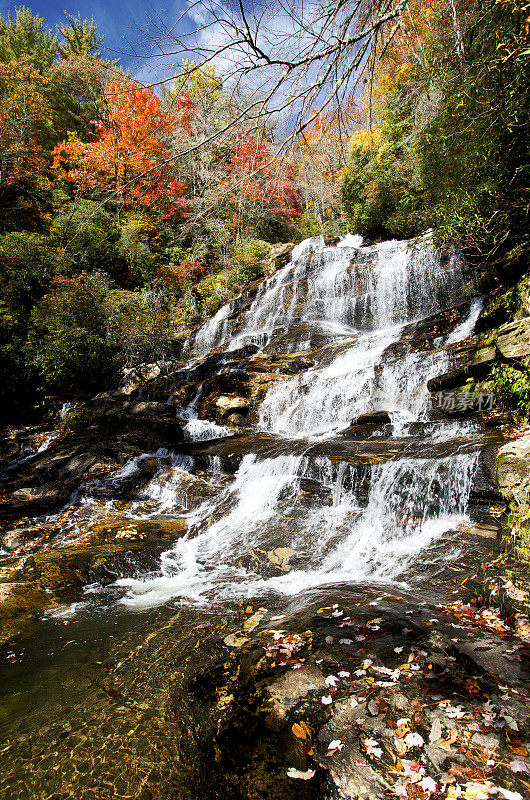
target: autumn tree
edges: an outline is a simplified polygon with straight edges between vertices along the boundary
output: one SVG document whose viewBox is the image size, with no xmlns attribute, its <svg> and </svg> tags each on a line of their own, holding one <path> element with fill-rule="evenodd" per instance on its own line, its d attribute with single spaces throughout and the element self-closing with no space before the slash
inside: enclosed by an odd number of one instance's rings
<svg viewBox="0 0 530 800">
<path fill-rule="evenodd" d="M 260 235 L 271 237 L 280 223 L 300 217 L 302 208 L 299 191 L 292 166 L 275 162 L 273 149 L 264 141 L 249 134 L 236 141 L 225 167 L 234 213 L 231 224 L 235 235 L 250 222 Z"/>
<path fill-rule="evenodd" d="M 14 19 L 9 12 L 5 20 L 0 14 L 0 61 L 7 63 L 17 60 L 24 56 L 29 57 L 35 69 L 42 73 L 50 68 L 57 54 L 57 41 L 53 33 L 44 27 L 44 20 L 24 7 L 17 7 Z"/>
<path fill-rule="evenodd" d="M 359 123 L 360 115 L 354 102 L 350 101 L 342 108 L 327 112 L 320 113 L 306 129 L 302 131 L 295 150 L 297 162 L 297 177 L 300 184 L 307 213 L 321 225 L 328 218 L 332 219 L 341 212 L 341 188 L 344 180 L 348 149 L 348 140 L 354 125 Z"/>
<path fill-rule="evenodd" d="M 61 39 L 58 43 L 57 48 L 58 53 L 61 58 L 66 60 L 73 57 L 86 56 L 101 58 L 100 48 L 103 38 L 97 34 L 97 27 L 94 20 L 83 20 L 78 16 L 74 16 L 65 12 L 66 21 L 58 24 L 56 27 Z"/>
<path fill-rule="evenodd" d="M 38 183 L 43 180 L 48 164 L 48 157 L 43 145 L 44 128 L 50 116 L 51 108 L 46 93 L 50 82 L 38 72 L 27 55 L 6 64 L 0 64 L 0 194 L 25 180 Z"/>
<path fill-rule="evenodd" d="M 135 199 L 147 205 L 165 203 L 173 215 L 183 206 L 183 185 L 175 180 L 171 170 L 171 152 L 172 138 L 180 133 L 188 131 L 195 104 L 189 94 L 181 93 L 171 112 L 164 110 L 160 99 L 151 91 L 142 87 L 138 82 L 125 78 L 107 81 L 104 88 L 102 117 L 95 124 L 97 139 L 92 142 L 83 142 L 74 132 L 54 149 L 52 166 L 60 177 L 87 192 L 95 191 L 102 196 L 113 197 L 124 205 Z"/>
</svg>

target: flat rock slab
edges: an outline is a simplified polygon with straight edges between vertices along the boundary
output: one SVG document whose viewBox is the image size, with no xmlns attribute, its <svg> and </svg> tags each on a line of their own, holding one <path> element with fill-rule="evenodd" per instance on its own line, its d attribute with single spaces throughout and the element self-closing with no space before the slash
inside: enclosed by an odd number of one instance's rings
<svg viewBox="0 0 530 800">
<path fill-rule="evenodd" d="M 437 443 L 430 443 L 420 436 L 397 438 L 380 436 L 369 438 L 346 436 L 315 442 L 299 439 L 284 439 L 278 436 L 262 433 L 237 435 L 211 441 L 192 443 L 188 445 L 188 451 L 191 455 L 202 454 L 227 458 L 241 457 L 248 453 L 256 453 L 259 458 L 272 458 L 288 454 L 293 455 L 324 456 L 335 462 L 345 462 L 356 465 L 383 463 L 396 458 L 443 458 L 463 453 L 475 452 L 489 445 L 502 443 L 502 436 L 496 430 L 486 430 Z"/>
<path fill-rule="evenodd" d="M 273 717 L 277 720 L 284 720 L 290 710 L 296 706 L 299 702 L 311 692 L 317 690 L 327 693 L 328 691 L 323 673 L 315 665 L 307 665 L 295 671 L 288 671 L 266 688 L 266 693 L 270 702 Z"/>
</svg>

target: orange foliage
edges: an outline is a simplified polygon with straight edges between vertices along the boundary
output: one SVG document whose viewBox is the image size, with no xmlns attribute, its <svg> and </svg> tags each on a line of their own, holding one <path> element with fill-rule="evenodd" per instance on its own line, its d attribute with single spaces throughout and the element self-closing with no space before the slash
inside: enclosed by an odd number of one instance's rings
<svg viewBox="0 0 530 800">
<path fill-rule="evenodd" d="M 399 31 L 394 37 L 383 54 L 377 67 L 373 93 L 376 101 L 389 89 L 393 86 L 408 78 L 415 65 L 423 62 L 426 50 L 430 47 L 440 15 L 449 8 L 449 0 L 409 0 L 401 18 Z"/>
<path fill-rule="evenodd" d="M 108 81 L 104 89 L 104 116 L 96 125 L 98 136 L 97 141 L 84 143 L 73 133 L 53 150 L 53 167 L 61 178 L 76 184 L 83 190 L 93 189 L 114 194 L 124 202 L 134 197 L 149 206 L 161 199 L 166 188 L 170 203 L 178 206 L 182 199 L 182 185 L 171 176 L 171 141 L 178 131 L 188 132 L 196 103 L 187 93 L 181 93 L 172 113 L 164 110 L 161 101 L 153 92 L 142 87 L 136 81 L 123 78 Z"/>
<path fill-rule="evenodd" d="M 0 65 L 0 186 L 4 187 L 15 183 L 24 175 L 28 175 L 38 180 L 42 178 L 48 165 L 48 160 L 41 143 L 41 137 L 44 127 L 51 117 L 51 108 L 45 94 L 49 84 L 48 79 L 39 74 L 29 57 L 25 56 L 15 61 Z"/>
</svg>

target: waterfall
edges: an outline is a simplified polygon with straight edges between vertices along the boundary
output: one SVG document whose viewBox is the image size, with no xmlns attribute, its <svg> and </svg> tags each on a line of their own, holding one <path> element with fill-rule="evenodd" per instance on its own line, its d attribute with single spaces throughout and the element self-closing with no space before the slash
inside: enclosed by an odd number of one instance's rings
<svg viewBox="0 0 530 800">
<path fill-rule="evenodd" d="M 236 301 L 226 305 L 198 332 L 193 347 L 196 358 L 215 348 L 230 350 L 252 341 L 267 353 L 310 352 L 314 365 L 304 373 L 275 381 L 260 405 L 257 428 L 285 440 L 285 454 L 266 459 L 253 452 L 244 456 L 232 482 L 188 515 L 189 532 L 164 554 L 159 574 L 118 582 L 125 592 L 121 602 L 133 606 L 155 605 L 175 596 L 198 602 L 271 590 L 287 594 L 336 582 L 395 581 L 429 544 L 466 518 L 469 496 L 477 462 L 477 453 L 455 450 L 459 455 L 441 457 L 432 450 L 436 442 L 466 437 L 474 426 L 431 421 L 427 380 L 450 367 L 450 357 L 439 341 L 417 348 L 410 335 L 411 325 L 462 302 L 469 293 L 469 276 L 464 263 L 454 254 L 442 259 L 428 234 L 412 242 L 393 241 L 363 248 L 360 237 L 347 236 L 335 247 L 327 247 L 322 236 L 309 239 L 294 248 L 290 262 L 261 285 L 253 301 L 238 315 Z M 310 454 L 310 444 L 318 440 L 325 451 L 326 441 L 337 437 L 358 415 L 380 409 L 387 411 L 392 421 L 388 431 L 374 431 L 372 435 L 406 443 L 384 462 L 368 466 Z M 244 559 L 250 553 L 266 553 L 276 546 L 291 547 L 299 562 L 284 576 L 263 577 Z M 446 337 L 449 345 L 471 334 L 481 307 L 475 300 L 467 316 Z M 425 458 L 406 457 L 405 446 L 413 423 L 422 423 Z M 187 433 L 190 439 L 206 437 L 191 403 Z M 291 439 L 297 439 L 297 455 L 288 449 Z M 307 485 L 319 487 L 308 500 Z"/>
</svg>

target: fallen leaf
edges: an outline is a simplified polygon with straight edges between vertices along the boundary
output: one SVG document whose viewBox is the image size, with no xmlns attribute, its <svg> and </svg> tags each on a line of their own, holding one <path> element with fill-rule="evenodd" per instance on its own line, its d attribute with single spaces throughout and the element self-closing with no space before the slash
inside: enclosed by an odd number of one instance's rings
<svg viewBox="0 0 530 800">
<path fill-rule="evenodd" d="M 335 739 L 337 740 L 332 740 L 328 746 L 328 750 L 332 751 L 341 750 L 344 748 L 344 745 L 340 739 Z"/>
<path fill-rule="evenodd" d="M 526 763 L 520 758 L 514 760 L 510 762 L 510 769 L 515 773 L 523 772 L 530 773 L 530 771 Z"/>
<path fill-rule="evenodd" d="M 418 746 L 420 747 L 424 745 L 424 740 L 420 734 L 416 733 L 410 733 L 406 735 L 404 740 L 406 745 L 409 747 L 413 747 Z"/>
<path fill-rule="evenodd" d="M 505 799 L 506 800 L 523 800 L 523 796 L 518 792 L 513 792 L 505 789 L 501 787 L 496 787 Z"/>
<path fill-rule="evenodd" d="M 440 721 L 437 717 L 433 722 L 429 736 L 429 742 L 434 743 L 441 739 L 442 733 L 442 726 Z"/>
<path fill-rule="evenodd" d="M 528 757 L 528 750 L 519 738 L 513 735 L 509 729 L 507 729 L 506 734 L 507 742 L 510 748 L 516 755 L 524 757 Z"/>
<path fill-rule="evenodd" d="M 379 712 L 379 711 L 376 704 L 374 700 L 370 700 L 367 706 L 368 710 L 372 716 L 378 716 Z"/>
<path fill-rule="evenodd" d="M 310 730 L 305 722 L 301 721 L 300 723 L 295 723 L 292 727 L 292 731 L 295 737 L 301 739 L 305 739 L 311 736 Z"/>
<path fill-rule="evenodd" d="M 287 776 L 290 778 L 297 779 L 308 780 L 312 779 L 315 774 L 315 770 L 310 769 L 304 772 L 302 772 L 292 767 L 287 770 Z"/>
</svg>

